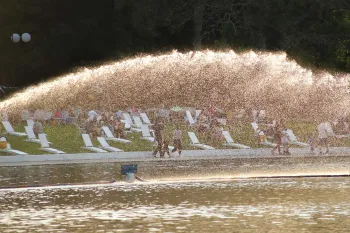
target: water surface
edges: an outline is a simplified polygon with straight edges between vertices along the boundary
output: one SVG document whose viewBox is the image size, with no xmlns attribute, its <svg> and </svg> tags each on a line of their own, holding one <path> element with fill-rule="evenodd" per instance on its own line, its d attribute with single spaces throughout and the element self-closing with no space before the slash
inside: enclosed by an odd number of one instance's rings
<svg viewBox="0 0 350 233">
<path fill-rule="evenodd" d="M 0 189 L 0 232 L 162 232 L 349 232 L 350 220 L 350 177 L 278 178 L 240 178 L 242 177 L 306 174 L 334 174 L 340 171 L 349 174 L 349 165 L 347 157 L 336 160 L 329 158 L 317 158 L 312 160 L 294 161 L 273 159 L 256 161 L 250 160 L 234 160 L 150 162 L 140 164 L 138 174 L 147 181 L 130 184 L 119 181 L 112 184 L 99 184 L 77 185 L 79 183 L 118 179 L 120 171 L 120 163 L 55 165 L 16 167 L 0 167 L 0 182 L 2 186 L 14 185 L 47 184 L 53 186 L 36 188 Z M 67 186 L 58 186 L 62 183 L 73 183 Z"/>
</svg>

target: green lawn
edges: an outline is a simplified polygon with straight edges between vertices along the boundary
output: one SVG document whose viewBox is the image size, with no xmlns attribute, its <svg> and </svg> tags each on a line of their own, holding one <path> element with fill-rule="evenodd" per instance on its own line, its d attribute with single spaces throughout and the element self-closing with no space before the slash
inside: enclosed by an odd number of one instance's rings
<svg viewBox="0 0 350 233">
<path fill-rule="evenodd" d="M 84 144 L 81 136 L 76 126 L 72 125 L 57 125 L 59 126 L 44 125 L 44 131 L 47 135 L 48 140 L 53 143 L 51 147 L 64 151 L 67 153 L 88 153 L 90 152 L 81 148 Z M 247 145 L 253 148 L 260 147 L 256 142 L 250 123 L 244 122 L 236 122 L 236 123 L 225 126 L 225 130 L 229 131 L 235 142 Z M 141 140 L 141 133 L 128 133 L 126 138 L 132 141 L 132 143 L 126 144 L 109 141 L 109 144 L 125 151 L 151 151 L 153 148 L 153 144 L 145 140 Z M 300 141 L 307 142 L 308 136 L 312 134 L 316 137 L 316 123 L 298 122 L 289 122 L 287 125 L 298 137 Z M 13 149 L 21 150 L 30 154 L 45 154 L 46 152 L 39 150 L 40 145 L 36 143 L 31 143 L 23 141 L 27 137 L 18 137 L 8 135 L 7 137 Z M 194 131 L 190 126 L 181 125 L 183 132 L 183 149 L 197 149 L 189 145 L 190 141 L 186 131 Z M 206 135 L 202 134 L 196 133 L 198 138 L 201 143 L 211 145 L 218 149 L 225 149 L 221 142 L 211 144 Z M 330 138 L 330 146 L 350 146 L 350 139 L 340 139 Z M 165 126 L 165 133 L 172 142 L 172 132 L 173 132 L 175 125 L 170 123 Z M 24 132 L 24 124 L 14 126 L 15 130 L 19 132 Z M 95 146 L 99 145 L 96 139 L 92 141 Z"/>
</svg>

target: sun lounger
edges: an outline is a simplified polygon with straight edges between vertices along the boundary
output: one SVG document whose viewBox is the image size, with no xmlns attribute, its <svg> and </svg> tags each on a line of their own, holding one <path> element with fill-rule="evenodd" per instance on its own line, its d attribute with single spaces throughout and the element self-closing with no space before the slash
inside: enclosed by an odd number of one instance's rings
<svg viewBox="0 0 350 233">
<path fill-rule="evenodd" d="M 32 127 L 34 124 L 34 120 L 32 119 L 27 119 L 26 122 L 27 120 L 27 125 Z"/>
<path fill-rule="evenodd" d="M 106 138 L 105 136 L 106 140 L 110 140 L 123 143 L 129 143 L 132 141 L 125 139 L 119 138 L 115 138 L 111 131 L 110 130 L 107 126 L 103 126 L 102 129 L 104 132 L 106 136 Z"/>
<path fill-rule="evenodd" d="M 198 118 L 202 111 L 203 110 L 195 110 L 195 113 L 194 122 L 197 122 Z"/>
<path fill-rule="evenodd" d="M 136 116 L 133 116 L 133 117 L 135 124 L 134 125 L 139 128 L 143 125 L 142 121 L 141 121 L 140 117 Z"/>
<path fill-rule="evenodd" d="M 113 147 L 109 145 L 105 138 L 101 137 L 97 137 L 97 141 L 98 140 L 100 144 L 102 149 L 112 152 L 122 152 L 124 151 L 118 148 L 114 147 Z"/>
<path fill-rule="evenodd" d="M 227 142 L 223 144 L 226 146 L 228 146 L 241 149 L 251 149 L 251 147 L 245 145 L 239 144 L 234 142 L 229 132 L 227 131 L 222 131 L 222 133 L 226 141 Z"/>
<path fill-rule="evenodd" d="M 155 138 L 151 136 L 150 132 L 149 127 L 148 125 L 142 125 L 141 128 L 142 135 L 142 139 L 152 142 L 156 141 L 155 140 Z"/>
<path fill-rule="evenodd" d="M 0 152 L 2 152 L 15 155 L 27 155 L 27 153 L 17 150 L 11 149 L 0 149 Z"/>
<path fill-rule="evenodd" d="M 134 132 L 141 132 L 141 129 L 140 128 L 136 128 L 137 126 L 137 125 L 133 123 L 132 119 L 129 113 L 123 113 L 123 115 L 125 122 L 125 126 L 126 124 L 130 125 L 130 130 Z M 141 123 L 142 125 L 142 122 Z"/>
<path fill-rule="evenodd" d="M 124 129 L 127 130 L 131 130 L 131 126 L 126 120 L 122 120 L 120 121 L 124 123 Z"/>
<path fill-rule="evenodd" d="M 195 124 L 195 123 L 190 111 L 188 110 L 186 110 L 186 116 L 189 123 L 191 125 Z"/>
<path fill-rule="evenodd" d="M 36 138 L 36 134 L 35 136 L 32 126 L 25 126 L 25 130 L 28 136 L 28 139 L 27 139 L 23 141 L 30 142 L 41 144 L 40 139 Z"/>
<path fill-rule="evenodd" d="M 133 125 L 133 122 L 131 117 L 129 113 L 123 113 L 123 117 L 126 122 L 127 123 L 131 125 Z"/>
<path fill-rule="evenodd" d="M 251 125 L 254 131 L 257 131 L 258 130 L 258 126 L 256 122 L 252 122 Z"/>
<path fill-rule="evenodd" d="M 188 132 L 188 134 L 190 138 L 192 143 L 191 146 L 194 146 L 202 149 L 209 150 L 216 149 L 212 147 L 204 144 L 200 144 L 197 137 L 196 136 L 194 132 Z"/>
<path fill-rule="evenodd" d="M 287 135 L 290 140 L 290 144 L 291 144 L 303 147 L 308 147 L 309 145 L 309 144 L 298 141 L 297 138 L 291 129 L 288 129 L 285 131 Z"/>
<path fill-rule="evenodd" d="M 107 151 L 100 148 L 94 147 L 91 140 L 89 135 L 87 134 L 81 134 L 85 145 L 86 146 L 81 148 L 94 152 L 99 153 L 103 153 L 107 152 Z"/>
<path fill-rule="evenodd" d="M 54 148 L 50 148 L 49 143 L 47 139 L 46 134 L 39 134 L 39 138 L 41 143 L 41 147 L 40 149 L 47 152 L 55 154 L 65 154 L 65 152 L 59 150 Z"/>
<path fill-rule="evenodd" d="M 9 121 L 2 121 L 3 125 L 4 125 L 5 129 L 9 135 L 18 136 L 27 136 L 27 134 L 25 133 L 19 132 L 15 132 L 12 126 Z"/>
<path fill-rule="evenodd" d="M 1 137 L 1 143 L 7 143 L 5 144 L 6 145 L 2 144 L 2 147 L 7 147 L 6 149 L 4 148 L 5 149 L 0 149 L 0 152 L 3 152 L 8 154 L 17 155 L 27 155 L 27 153 L 17 150 L 12 149 L 10 145 L 7 141 L 7 138 L 5 137 Z"/>
<path fill-rule="evenodd" d="M 152 125 L 152 124 L 149 119 L 146 113 L 140 113 L 140 115 L 142 119 L 142 120 L 144 123 L 145 124 Z"/>
</svg>

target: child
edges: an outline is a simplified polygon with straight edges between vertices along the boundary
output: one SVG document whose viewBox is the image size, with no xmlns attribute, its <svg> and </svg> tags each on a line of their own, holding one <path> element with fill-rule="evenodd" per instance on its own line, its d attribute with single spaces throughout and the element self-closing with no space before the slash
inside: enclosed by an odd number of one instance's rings
<svg viewBox="0 0 350 233">
<path fill-rule="evenodd" d="M 276 146 L 272 149 L 271 153 L 272 153 L 273 156 L 275 151 L 277 148 L 280 156 L 282 154 L 281 151 L 282 138 L 282 134 L 279 128 L 279 127 L 275 126 L 277 127 L 274 127 L 273 131 L 273 135 L 274 141 L 276 144 Z"/>
<path fill-rule="evenodd" d="M 315 139 L 313 135 L 310 135 L 308 139 L 309 144 L 310 148 L 310 153 L 312 153 L 313 155 L 315 148 Z"/>
</svg>

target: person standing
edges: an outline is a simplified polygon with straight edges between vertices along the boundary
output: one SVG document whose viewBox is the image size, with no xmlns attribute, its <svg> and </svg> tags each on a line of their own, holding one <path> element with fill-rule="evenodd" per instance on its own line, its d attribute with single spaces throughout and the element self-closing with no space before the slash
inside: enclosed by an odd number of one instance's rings
<svg viewBox="0 0 350 233">
<path fill-rule="evenodd" d="M 313 154 L 315 150 L 315 139 L 314 135 L 309 135 L 308 139 L 309 145 L 309 149 L 311 154 Z"/>
<path fill-rule="evenodd" d="M 182 140 L 181 142 L 182 135 L 182 131 L 180 130 L 178 125 L 176 125 L 176 127 L 174 131 L 173 136 L 174 150 L 173 148 L 172 153 L 176 151 L 178 151 L 180 157 L 181 154 L 182 148 Z"/>
<path fill-rule="evenodd" d="M 163 155 L 168 154 L 169 159 L 171 157 L 169 149 L 169 140 L 165 137 L 164 136 L 162 147 L 162 151 Z"/>
<path fill-rule="evenodd" d="M 155 137 L 155 140 L 157 144 L 157 146 L 154 152 L 153 151 L 153 155 L 155 158 L 158 151 L 160 152 L 160 157 L 163 158 L 164 156 L 163 149 L 162 151 L 163 141 L 163 132 L 164 126 L 160 119 L 157 119 L 156 123 L 153 126 L 154 133 Z"/>
<path fill-rule="evenodd" d="M 289 144 L 290 140 L 286 131 L 287 130 L 283 130 L 282 132 L 282 136 L 281 141 L 283 148 L 283 155 L 290 155 L 289 148 Z"/>
<path fill-rule="evenodd" d="M 273 135 L 274 141 L 276 144 L 276 146 L 272 149 L 271 153 L 272 153 L 273 156 L 275 151 L 277 148 L 278 150 L 279 155 L 282 155 L 281 151 L 282 137 L 282 133 L 280 128 L 279 125 L 278 125 L 273 128 Z"/>
<path fill-rule="evenodd" d="M 327 154 L 329 153 L 328 136 L 333 136 L 337 138 L 339 137 L 334 133 L 334 132 L 330 123 L 331 122 L 326 121 L 322 121 L 317 127 L 318 133 L 318 146 L 319 154 L 323 154 L 322 149 L 323 146 L 326 150 L 325 153 Z"/>
</svg>

